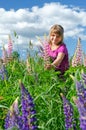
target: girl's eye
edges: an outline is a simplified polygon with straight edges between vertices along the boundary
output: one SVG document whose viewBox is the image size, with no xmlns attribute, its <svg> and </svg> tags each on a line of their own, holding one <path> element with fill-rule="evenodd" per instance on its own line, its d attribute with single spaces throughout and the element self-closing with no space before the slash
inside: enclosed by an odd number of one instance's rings
<svg viewBox="0 0 86 130">
<path fill-rule="evenodd" d="M 61 36 L 56 36 L 56 38 L 59 38 Z"/>
<path fill-rule="evenodd" d="M 61 36 L 57 35 L 50 35 L 53 37 L 59 38 Z"/>
<path fill-rule="evenodd" d="M 50 35 L 54 37 L 56 35 Z"/>
</svg>

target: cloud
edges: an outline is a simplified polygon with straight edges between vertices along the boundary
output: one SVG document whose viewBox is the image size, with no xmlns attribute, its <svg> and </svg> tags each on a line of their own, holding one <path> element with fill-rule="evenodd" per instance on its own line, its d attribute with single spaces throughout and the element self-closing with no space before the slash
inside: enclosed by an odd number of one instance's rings
<svg viewBox="0 0 86 130">
<path fill-rule="evenodd" d="M 85 32 L 86 24 L 86 11 L 76 7 L 70 7 L 66 5 L 62 5 L 61 3 L 57 2 L 50 2 L 52 3 L 47 3 L 42 7 L 41 8 L 37 6 L 33 6 L 31 9 L 29 8 L 20 9 L 15 11 L 14 9 L 8 11 L 4 10 L 6 9 L 0 8 L 0 40 L 1 38 L 0 47 L 3 41 L 5 45 L 6 43 L 7 45 L 8 35 L 9 34 L 11 34 L 13 37 L 13 31 L 17 31 L 16 32 L 18 36 L 17 42 L 15 42 L 15 46 L 16 44 L 23 45 L 24 43 L 25 47 L 31 39 L 34 43 L 35 45 L 37 42 L 36 35 L 40 36 L 41 38 L 45 33 L 48 35 L 49 30 L 52 25 L 58 23 L 56 24 L 60 24 L 64 27 L 65 33 L 65 39 L 69 37 L 74 38 L 80 36 L 81 36 L 81 39 L 86 40 L 86 35 L 85 37 L 86 31 Z"/>
</svg>

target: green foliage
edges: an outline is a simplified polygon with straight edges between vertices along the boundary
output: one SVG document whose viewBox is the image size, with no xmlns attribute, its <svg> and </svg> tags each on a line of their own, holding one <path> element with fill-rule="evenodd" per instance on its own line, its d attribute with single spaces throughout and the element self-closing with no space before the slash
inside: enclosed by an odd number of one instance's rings
<svg viewBox="0 0 86 130">
<path fill-rule="evenodd" d="M 75 76 L 76 70 L 81 71 L 83 68 L 84 72 L 86 72 L 86 68 L 82 66 L 74 67 L 70 67 L 68 71 L 67 70 L 64 76 L 64 79 L 60 79 L 59 76 L 59 72 L 55 72 L 54 70 L 50 70 L 50 71 L 44 69 L 43 62 L 41 58 L 36 57 L 35 59 L 30 57 L 29 62 L 30 62 L 31 70 L 31 74 L 28 73 L 25 61 L 20 61 L 15 59 L 10 62 L 6 65 L 6 68 L 8 72 L 8 76 L 9 76 L 8 80 L 3 80 L 3 82 L 0 78 L 0 96 L 2 96 L 4 98 L 0 100 L 0 129 L 4 130 L 4 120 L 8 111 L 8 109 L 16 98 L 16 97 L 20 96 L 19 80 L 21 79 L 21 80 L 27 88 L 30 93 L 34 99 L 35 104 L 37 113 L 38 124 L 39 130 L 65 130 L 64 121 L 63 107 L 62 100 L 60 96 L 60 93 L 63 93 L 69 101 L 73 104 L 75 116 L 77 123 L 77 129 L 79 130 L 78 112 L 76 107 L 72 99 L 73 96 L 76 96 L 75 84 L 73 80 L 70 75 L 71 75 Z"/>
<path fill-rule="evenodd" d="M 19 55 L 20 56 L 18 52 L 16 51 L 15 50 L 12 54 L 13 59 L 19 59 Z"/>
</svg>

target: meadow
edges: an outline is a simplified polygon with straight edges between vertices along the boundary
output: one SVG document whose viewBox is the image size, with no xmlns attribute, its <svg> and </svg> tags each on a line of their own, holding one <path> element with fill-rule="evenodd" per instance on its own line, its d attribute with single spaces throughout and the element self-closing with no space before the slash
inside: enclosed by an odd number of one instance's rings
<svg viewBox="0 0 86 130">
<path fill-rule="evenodd" d="M 86 74 L 85 76 L 86 71 L 86 67 L 82 64 L 78 64 L 77 66 L 72 66 L 71 61 L 70 59 L 70 66 L 69 70 L 66 71 L 64 75 L 64 79 L 59 78 L 59 73 L 61 72 L 56 72 L 52 69 L 53 70 L 45 70 L 44 67 L 44 62 L 43 58 L 39 57 L 37 53 L 36 52 L 32 58 L 29 53 L 26 61 L 20 60 L 18 56 L 13 56 L 12 59 L 7 59 L 6 63 L 4 64 L 4 68 L 3 73 L 1 70 L 0 73 L 0 130 L 5 130 L 5 124 L 8 111 L 10 111 L 10 116 L 7 120 L 11 119 L 16 118 L 15 113 L 16 113 L 15 106 L 16 105 L 12 106 L 13 103 L 16 99 L 18 96 L 18 106 L 17 106 L 20 111 L 20 116 L 23 113 L 21 109 L 22 106 L 24 110 L 25 109 L 23 105 L 21 103 L 21 87 L 20 81 L 24 86 L 26 90 L 24 90 L 25 94 L 23 98 L 26 100 L 27 98 L 28 92 L 33 99 L 34 104 L 34 108 L 36 112 L 35 115 L 36 119 L 35 124 L 38 127 L 23 129 L 26 130 L 36 130 L 34 129 L 43 130 L 79 130 L 83 130 L 86 128 L 86 124 L 84 123 L 84 128 L 81 126 L 86 120 L 85 117 L 86 119 L 85 112 L 86 114 L 85 106 L 86 108 L 85 102 L 85 86 L 86 78 L 85 80 Z M 21 130 L 16 127 L 14 128 L 6 128 L 6 130 Z M 2 59 L 0 62 L 0 67 L 2 67 L 3 66 Z M 82 124 L 80 118 L 83 116 L 83 120 Z M 28 121 L 30 117 L 30 116 L 27 115 Z M 82 113 L 83 109 L 84 111 L 84 116 Z M 82 91 L 82 87 L 83 89 L 84 91 Z M 26 108 L 28 107 L 30 106 L 26 106 Z M 11 120 L 10 123 L 12 123 Z"/>
</svg>

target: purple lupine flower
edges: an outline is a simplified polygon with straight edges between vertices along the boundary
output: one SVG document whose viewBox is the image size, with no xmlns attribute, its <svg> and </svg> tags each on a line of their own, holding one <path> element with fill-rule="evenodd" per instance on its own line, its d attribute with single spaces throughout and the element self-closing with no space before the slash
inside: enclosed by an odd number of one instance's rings
<svg viewBox="0 0 86 130">
<path fill-rule="evenodd" d="M 7 80 L 8 78 L 8 73 L 5 67 L 5 65 L 2 65 L 0 69 L 0 76 L 2 80 Z"/>
<path fill-rule="evenodd" d="M 16 120 L 15 121 L 17 125 L 18 130 L 22 130 L 23 123 L 22 120 L 22 116 L 18 114 L 16 117 Z"/>
<path fill-rule="evenodd" d="M 78 109 L 80 118 L 79 117 L 80 123 L 80 127 L 82 130 L 86 130 L 86 104 L 85 104 L 82 102 L 77 98 L 73 97 L 73 99 Z"/>
<path fill-rule="evenodd" d="M 35 116 L 35 112 L 36 113 L 34 109 L 34 106 L 33 99 L 28 91 L 23 84 L 24 83 L 20 83 L 21 91 L 21 98 L 22 112 L 22 119 L 23 125 L 21 130 L 36 130 L 37 128 L 36 122 L 37 120 Z"/>
<path fill-rule="evenodd" d="M 74 118 L 73 115 L 73 108 L 71 104 L 65 97 L 61 92 L 61 96 L 63 100 L 63 106 L 65 118 L 65 126 L 66 130 L 68 130 L 72 129 L 76 130 L 76 124 L 74 123 L 76 123 Z"/>
<path fill-rule="evenodd" d="M 86 86 L 86 74 L 85 73 L 81 73 L 83 74 L 81 75 L 83 80 Z"/>
<path fill-rule="evenodd" d="M 5 121 L 5 125 L 3 126 L 5 126 L 5 130 L 11 129 L 17 126 L 16 121 L 16 114 L 17 116 L 19 112 L 18 107 L 18 96 L 11 106 L 6 117 Z"/>
<path fill-rule="evenodd" d="M 84 90 L 84 86 L 82 82 L 83 81 L 76 81 L 76 87 L 77 95 L 82 94 Z"/>
<path fill-rule="evenodd" d="M 36 121 L 37 121 L 36 116 L 35 117 L 36 111 L 34 110 L 34 106 L 33 99 L 26 88 L 25 88 L 23 84 L 22 83 L 20 84 L 21 90 L 21 106 L 22 104 L 21 108 L 21 112 L 19 114 L 18 103 L 18 99 L 16 99 L 10 108 L 10 109 L 5 120 L 5 130 L 9 130 L 9 129 L 11 130 L 15 128 L 19 130 L 37 130 L 38 126 L 37 128 Z"/>
<path fill-rule="evenodd" d="M 79 97 L 75 98 L 74 97 L 74 101 L 78 109 L 79 114 L 80 126 L 81 129 L 84 130 L 86 129 L 86 86 L 85 88 L 86 82 L 86 75 L 83 73 L 81 76 L 81 80 L 80 81 L 76 81 L 76 86 L 77 96 Z"/>
<path fill-rule="evenodd" d="M 86 87 L 85 89 L 84 85 L 82 81 L 76 81 L 76 87 L 78 99 L 82 104 L 86 104 Z"/>
</svg>

